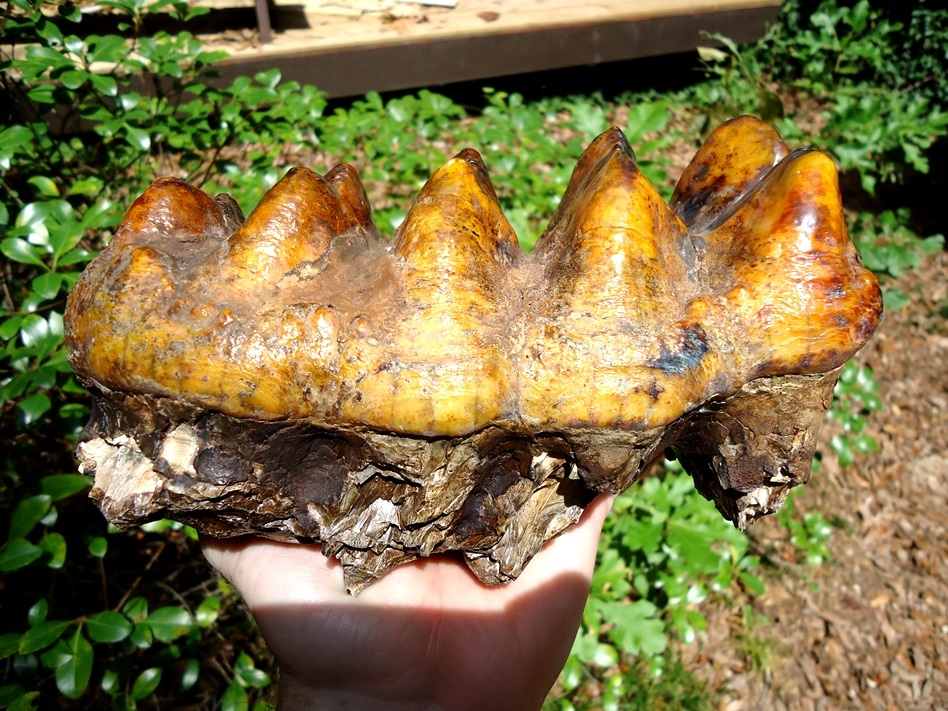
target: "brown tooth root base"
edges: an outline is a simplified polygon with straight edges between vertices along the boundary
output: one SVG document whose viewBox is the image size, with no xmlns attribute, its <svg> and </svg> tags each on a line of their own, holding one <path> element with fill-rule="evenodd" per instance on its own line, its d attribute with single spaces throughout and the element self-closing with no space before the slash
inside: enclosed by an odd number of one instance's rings
<svg viewBox="0 0 948 711">
<path fill-rule="evenodd" d="M 740 117 L 715 130 L 684 173 L 669 207 L 639 171 L 625 137 L 615 128 L 596 139 L 581 157 L 556 215 L 530 255 L 522 252 L 477 153 L 466 149 L 431 178 L 391 243 L 376 232 L 358 175 L 347 165 L 322 176 L 297 168 L 271 190 L 246 220 L 228 196 L 213 198 L 177 180 L 161 179 L 134 203 L 112 242 L 83 274 L 68 301 L 65 326 L 71 365 L 95 394 L 95 411 L 78 447 L 83 470 L 96 475 L 93 495 L 110 521 L 123 528 L 167 515 L 218 537 L 255 533 L 282 540 L 322 541 L 324 552 L 342 560 L 347 587 L 355 593 L 397 564 L 457 549 L 482 581 L 494 585 L 516 578 L 544 542 L 573 525 L 598 491 L 621 492 L 661 453 L 674 450 L 704 495 L 740 528 L 778 507 L 791 487 L 806 482 L 821 416 L 830 403 L 839 368 L 870 339 L 881 315 L 881 295 L 874 277 L 862 267 L 845 229 L 834 164 L 822 153 L 789 150 L 773 129 L 752 117 Z"/>
</svg>

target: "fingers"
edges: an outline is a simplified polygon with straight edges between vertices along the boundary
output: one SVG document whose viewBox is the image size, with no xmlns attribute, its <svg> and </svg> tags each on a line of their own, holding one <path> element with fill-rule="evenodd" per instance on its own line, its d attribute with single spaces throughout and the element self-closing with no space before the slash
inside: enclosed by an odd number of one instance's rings
<svg viewBox="0 0 948 711">
<path fill-rule="evenodd" d="M 312 544 L 282 543 L 254 537 L 224 540 L 201 536 L 201 544 L 207 561 L 236 588 L 252 609 L 262 606 L 296 604 L 303 602 L 329 602 L 347 598 L 342 582 L 342 572 L 337 562 L 322 555 L 321 546 Z"/>
</svg>

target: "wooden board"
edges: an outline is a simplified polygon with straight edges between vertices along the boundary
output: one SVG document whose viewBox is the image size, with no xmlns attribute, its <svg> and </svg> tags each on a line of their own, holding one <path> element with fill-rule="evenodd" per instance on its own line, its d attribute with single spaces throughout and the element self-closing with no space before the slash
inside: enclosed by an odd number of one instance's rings
<svg viewBox="0 0 948 711">
<path fill-rule="evenodd" d="M 226 78 L 280 66 L 284 78 L 315 84 L 334 97 L 463 81 L 687 51 L 710 41 L 702 33 L 717 32 L 743 43 L 760 37 L 779 9 L 779 0 L 603 0 L 586 4 L 561 0 L 460 0 L 455 8 L 408 5 L 409 11 L 365 12 L 359 15 L 332 14 L 326 7 L 327 0 L 311 0 L 294 6 L 282 0 L 271 11 L 275 41 L 261 46 L 234 49 L 222 66 Z"/>
</svg>

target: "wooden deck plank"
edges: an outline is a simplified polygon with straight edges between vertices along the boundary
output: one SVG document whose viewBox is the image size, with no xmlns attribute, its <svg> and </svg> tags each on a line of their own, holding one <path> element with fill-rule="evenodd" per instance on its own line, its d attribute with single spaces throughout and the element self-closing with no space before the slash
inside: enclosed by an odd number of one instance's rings
<svg viewBox="0 0 948 711">
<path fill-rule="evenodd" d="M 356 18 L 306 11 L 306 4 L 295 8 L 305 13 L 307 28 L 280 32 L 280 15 L 287 3 L 282 0 L 273 15 L 275 42 L 259 47 L 236 50 L 221 65 L 226 78 L 280 66 L 284 78 L 315 84 L 333 97 L 363 94 L 370 90 L 396 90 L 574 66 L 581 66 L 691 50 L 707 41 L 702 32 L 720 32 L 739 42 L 757 39 L 777 13 L 780 0 L 601 0 L 584 4 L 562 0 L 459 0 L 457 8 L 424 7 L 413 17 L 394 18 L 384 13 L 366 13 Z"/>
</svg>

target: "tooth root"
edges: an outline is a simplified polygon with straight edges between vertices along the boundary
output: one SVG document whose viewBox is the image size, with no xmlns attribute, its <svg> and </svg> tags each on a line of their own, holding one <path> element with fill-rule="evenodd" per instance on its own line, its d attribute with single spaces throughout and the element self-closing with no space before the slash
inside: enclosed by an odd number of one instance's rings
<svg viewBox="0 0 948 711">
<path fill-rule="evenodd" d="M 260 289 L 262 285 L 274 285 L 289 272 L 304 263 L 317 260 L 327 251 L 333 238 L 358 224 L 351 205 L 343 201 L 330 183 L 309 169 L 295 168 L 269 190 L 241 227 L 230 238 L 231 249 L 225 267 L 225 278 L 239 288 Z M 340 180 L 349 190 L 346 178 Z"/>
<path fill-rule="evenodd" d="M 754 187 L 768 171 L 788 154 L 788 148 L 774 129 L 764 122 L 752 116 L 742 116 L 725 122 L 709 135 L 680 178 L 669 206 L 688 224 L 692 234 L 700 234 L 712 228 L 713 223 L 738 199 Z"/>
<path fill-rule="evenodd" d="M 669 209 L 635 164 L 634 157 L 621 135 L 611 131 L 592 144 L 588 156 L 583 156 L 567 190 L 567 199 L 539 244 L 550 290 L 540 311 L 549 315 L 528 326 L 522 358 L 521 411 L 526 423 L 568 422 L 576 426 L 653 426 L 681 415 L 681 401 L 699 397 L 705 381 L 694 373 L 700 362 L 684 374 L 680 368 L 668 374 L 657 361 L 662 352 L 657 336 L 673 343 L 679 335 L 667 326 L 682 315 L 669 310 L 694 288 L 689 282 L 694 260 L 684 225 Z"/>
<path fill-rule="evenodd" d="M 448 435 L 467 432 L 508 415 L 513 405 L 511 362 L 499 338 L 504 315 L 499 305 L 510 267 L 523 256 L 514 232 L 504 217 L 482 161 L 474 150 L 466 150 L 450 161 L 428 181 L 395 236 L 392 249 L 401 289 L 391 311 L 398 314 L 387 339 L 364 337 L 351 340 L 342 362 L 363 362 L 366 357 L 375 365 L 361 370 L 358 387 L 343 404 L 344 418 L 398 431 Z M 341 377 L 346 381 L 348 372 L 344 369 Z"/>
<path fill-rule="evenodd" d="M 809 373 L 826 371 L 842 364 L 866 343 L 878 324 L 881 307 L 881 293 L 874 277 L 861 264 L 846 231 L 835 165 L 829 157 L 817 151 L 798 151 L 781 162 L 718 229 L 707 235 L 709 269 L 718 274 L 726 274 L 733 285 L 723 306 L 739 326 L 732 337 L 747 356 L 748 376 L 772 375 L 787 372 Z M 758 334 L 759 346 L 755 347 L 745 338 L 747 333 Z"/>
</svg>

